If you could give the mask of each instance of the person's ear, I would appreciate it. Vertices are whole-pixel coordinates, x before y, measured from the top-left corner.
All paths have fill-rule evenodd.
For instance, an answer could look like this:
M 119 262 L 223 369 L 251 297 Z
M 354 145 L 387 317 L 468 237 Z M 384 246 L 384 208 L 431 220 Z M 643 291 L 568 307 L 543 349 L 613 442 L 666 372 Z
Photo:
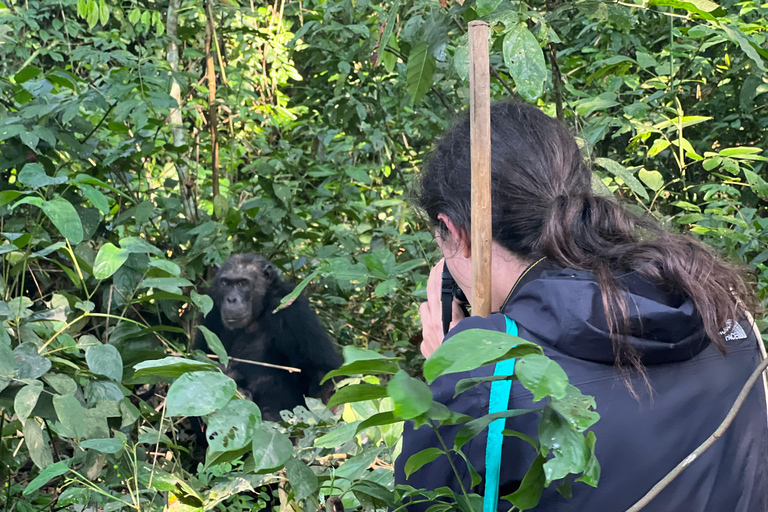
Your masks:
M 452 237 L 457 241 L 463 257 L 468 258 L 471 256 L 471 238 L 466 229 L 456 227 L 456 226 L 447 215 L 440 213 L 442 214 L 438 214 L 438 220 L 444 223 Z

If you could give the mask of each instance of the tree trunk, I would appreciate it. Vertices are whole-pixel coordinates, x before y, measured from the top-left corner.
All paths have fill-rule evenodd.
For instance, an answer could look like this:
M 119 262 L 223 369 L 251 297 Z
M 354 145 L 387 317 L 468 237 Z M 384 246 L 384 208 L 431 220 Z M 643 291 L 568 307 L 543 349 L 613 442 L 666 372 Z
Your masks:
M 185 134 L 181 110 L 182 104 L 181 89 L 176 77 L 179 71 L 179 52 L 177 40 L 178 18 L 182 0 L 170 0 L 167 15 L 166 26 L 169 42 L 167 49 L 167 59 L 171 68 L 171 88 L 170 95 L 176 100 L 178 107 L 171 110 L 169 119 L 171 125 L 174 147 L 184 146 L 185 140 Z M 180 184 L 180 191 L 182 202 L 187 220 L 197 223 L 197 211 L 194 199 L 195 185 L 189 176 L 188 168 L 183 158 L 178 158 L 176 162 L 176 168 Z
M 217 135 L 217 115 L 216 94 L 216 76 L 214 64 L 213 45 L 214 21 L 213 17 L 212 0 L 208 0 L 207 7 L 205 43 L 207 78 L 209 92 L 208 96 L 209 106 L 209 117 L 208 121 L 211 140 L 212 170 L 212 177 L 213 199 L 219 196 L 219 157 Z

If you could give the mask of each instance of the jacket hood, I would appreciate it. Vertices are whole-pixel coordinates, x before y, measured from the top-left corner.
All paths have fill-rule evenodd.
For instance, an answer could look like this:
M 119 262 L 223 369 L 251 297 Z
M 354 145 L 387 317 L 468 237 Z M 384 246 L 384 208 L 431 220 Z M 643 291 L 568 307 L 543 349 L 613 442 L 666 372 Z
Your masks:
M 590 272 L 557 268 L 545 260 L 530 267 L 515 287 L 503 311 L 527 331 L 559 351 L 575 358 L 614 365 L 615 357 L 603 306 L 603 296 L 594 275 Z M 660 286 L 648 282 L 634 272 L 618 277 L 619 282 L 625 287 L 631 335 L 625 341 L 638 352 L 644 365 L 666 363 L 691 359 L 709 345 L 703 324 L 691 300 L 681 294 L 671 293 Z

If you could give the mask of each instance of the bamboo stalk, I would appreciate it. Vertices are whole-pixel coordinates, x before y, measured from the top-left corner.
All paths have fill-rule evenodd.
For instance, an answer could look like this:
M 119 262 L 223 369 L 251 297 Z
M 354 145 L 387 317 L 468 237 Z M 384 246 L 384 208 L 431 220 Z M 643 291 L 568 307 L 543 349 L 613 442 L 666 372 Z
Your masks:
M 208 97 L 209 107 L 209 117 L 208 121 L 211 139 L 212 171 L 212 188 L 213 195 L 212 199 L 219 195 L 219 152 L 217 136 L 217 129 L 216 78 L 213 53 L 214 27 L 214 20 L 210 0 L 208 0 L 208 5 L 206 11 L 206 22 L 205 43 L 206 61 L 207 83 L 209 91 Z
M 490 113 L 490 76 L 488 34 L 488 26 L 484 21 L 476 20 L 469 23 L 470 101 L 471 186 L 471 240 L 472 262 L 472 315 L 485 317 L 489 316 L 492 310 L 491 295 L 492 228 L 491 207 L 491 136 Z

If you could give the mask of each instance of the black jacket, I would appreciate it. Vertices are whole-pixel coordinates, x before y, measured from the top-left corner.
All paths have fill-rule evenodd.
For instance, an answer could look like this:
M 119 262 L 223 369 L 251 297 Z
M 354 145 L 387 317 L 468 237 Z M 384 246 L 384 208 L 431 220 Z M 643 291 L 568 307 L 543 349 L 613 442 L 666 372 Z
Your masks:
M 745 321 L 729 326 L 727 356 L 723 356 L 707 338 L 691 300 L 669 294 L 629 273 L 621 279 L 628 290 L 632 333 L 643 333 L 628 340 L 642 355 L 652 393 L 637 375 L 632 376 L 633 387 L 641 399 L 634 399 L 614 366 L 614 356 L 602 305 L 602 294 L 592 273 L 554 268 L 544 263 L 534 266 L 516 287 L 503 312 L 517 323 L 520 337 L 541 345 L 546 355 L 560 363 L 572 383 L 585 394 L 594 396 L 601 419 L 591 428 L 597 436 L 596 454 L 602 470 L 598 488 L 575 482 L 572 500 L 564 499 L 552 486 L 544 491 L 537 511 L 624 512 L 711 434 L 723 420 L 745 382 L 761 359 L 751 325 Z M 691 511 L 700 512 L 766 512 L 768 508 L 768 420 L 764 387 L 759 380 L 726 434 L 646 507 L 645 512 Z M 459 487 L 444 456 L 426 465 L 406 480 L 402 468 L 410 455 L 438 443 L 428 426 L 416 430 L 406 423 L 402 451 L 395 464 L 396 484 L 405 483 L 416 488 Z M 491 366 L 439 378 L 431 386 L 435 399 L 456 411 L 478 418 L 488 412 L 490 384 L 480 385 L 452 399 L 456 382 L 462 378 L 493 375 Z M 513 492 L 536 456 L 533 447 L 519 439 L 506 436 L 503 447 L 499 497 Z M 504 315 L 497 313 L 487 318 L 465 318 L 448 335 L 473 328 L 505 331 Z M 476 469 L 484 476 L 486 439 L 484 432 L 462 448 Z M 507 426 L 537 438 L 538 414 L 507 419 Z M 513 381 L 509 408 L 533 408 L 531 395 L 517 381 Z M 470 488 L 470 478 L 465 465 L 454 455 L 465 485 Z M 458 427 L 445 427 L 443 432 L 449 447 Z M 507 511 L 511 504 L 501 500 L 498 509 Z M 413 505 L 408 510 L 423 511 L 427 506 Z

